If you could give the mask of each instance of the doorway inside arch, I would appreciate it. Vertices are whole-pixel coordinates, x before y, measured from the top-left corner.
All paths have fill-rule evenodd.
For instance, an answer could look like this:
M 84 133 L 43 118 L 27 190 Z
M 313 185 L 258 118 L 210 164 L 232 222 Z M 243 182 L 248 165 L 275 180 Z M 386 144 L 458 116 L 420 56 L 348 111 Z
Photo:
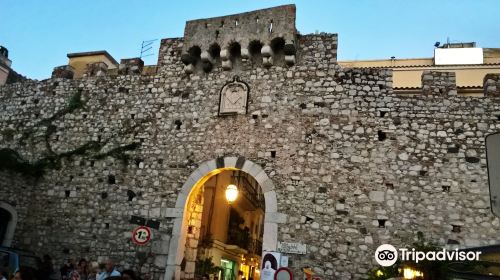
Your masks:
M 0 207 L 0 245 L 4 244 L 6 237 L 8 228 L 10 223 L 12 219 L 12 215 L 5 209 Z
M 262 250 L 265 210 L 264 196 L 261 188 L 255 179 L 250 175 L 240 170 L 229 170 L 225 169 L 220 172 L 216 173 L 193 188 L 187 200 L 185 212 L 187 220 L 186 236 L 184 252 L 184 257 L 181 264 L 181 279 L 199 279 L 208 274 L 210 279 L 228 280 L 243 279 L 260 279 L 259 267 Z M 236 186 L 237 192 L 236 200 L 232 201 L 231 194 L 235 194 L 234 190 L 227 191 L 230 185 Z

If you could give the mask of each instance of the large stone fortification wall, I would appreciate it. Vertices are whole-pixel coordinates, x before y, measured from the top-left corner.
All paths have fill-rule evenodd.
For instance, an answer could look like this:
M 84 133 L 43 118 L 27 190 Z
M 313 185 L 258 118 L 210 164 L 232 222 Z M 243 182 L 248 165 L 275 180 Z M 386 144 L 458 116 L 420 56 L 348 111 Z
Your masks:
M 294 66 L 277 65 L 266 67 L 249 62 L 229 72 L 217 66 L 209 72 L 185 73 L 182 61 L 183 39 L 166 39 L 162 41 L 157 74 L 88 77 L 78 80 L 55 78 L 38 82 L 32 81 L 0 87 L 0 145 L 18 152 L 25 160 L 53 159 L 44 176 L 37 180 L 24 179 L 10 171 L 1 173 L 0 200 L 13 204 L 20 214 L 15 240 L 17 245 L 41 253 L 51 252 L 59 263 L 69 256 L 86 256 L 92 259 L 112 256 L 119 260 L 119 265 L 153 273 L 158 280 L 166 265 L 172 222 L 167 209 L 174 207 L 180 188 L 199 163 L 223 156 L 242 156 L 261 165 L 275 184 L 279 212 L 286 214 L 286 222 L 278 226 L 278 240 L 306 243 L 307 255 L 291 255 L 290 266 L 298 273 L 300 268 L 310 266 L 325 279 L 361 279 L 375 266 L 373 252 L 380 243 L 399 245 L 412 243 L 419 230 L 428 238 L 443 245 L 474 246 L 499 243 L 500 223 L 490 212 L 484 143 L 484 136 L 499 130 L 500 107 L 498 98 L 447 96 L 443 95 L 397 96 L 392 93 L 392 73 L 388 70 L 364 69 L 345 69 L 336 64 L 336 34 L 299 36 L 297 62 Z M 248 114 L 218 117 L 220 89 L 236 75 L 250 86 Z M 130 242 L 132 215 L 159 222 L 159 229 L 153 231 L 154 243 L 138 248 Z

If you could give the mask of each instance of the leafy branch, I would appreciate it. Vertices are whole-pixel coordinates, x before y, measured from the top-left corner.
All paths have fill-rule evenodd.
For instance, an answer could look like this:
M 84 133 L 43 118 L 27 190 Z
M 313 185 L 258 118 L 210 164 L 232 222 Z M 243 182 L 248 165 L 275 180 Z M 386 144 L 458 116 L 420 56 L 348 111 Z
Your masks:
M 142 121 L 121 131 L 116 135 L 102 141 L 89 141 L 73 149 L 64 152 L 56 153 L 52 147 L 50 140 L 52 135 L 56 132 L 57 128 L 53 122 L 78 109 L 84 108 L 85 102 L 82 100 L 80 91 L 71 96 L 66 107 L 48 118 L 43 119 L 22 134 L 19 140 L 19 144 L 24 144 L 27 139 L 33 136 L 37 129 L 41 126 L 46 128 L 43 138 L 46 151 L 44 157 L 34 161 L 30 162 L 22 157 L 17 151 L 9 148 L 0 149 L 0 170 L 9 170 L 37 178 L 42 177 L 47 169 L 60 169 L 62 160 L 71 158 L 74 156 L 81 156 L 96 160 L 100 160 L 109 157 L 113 157 L 122 160 L 125 164 L 128 163 L 129 157 L 125 152 L 134 150 L 140 147 L 141 142 L 134 142 L 116 147 L 104 152 L 102 151 L 115 137 L 122 137 L 136 130 L 142 123 Z

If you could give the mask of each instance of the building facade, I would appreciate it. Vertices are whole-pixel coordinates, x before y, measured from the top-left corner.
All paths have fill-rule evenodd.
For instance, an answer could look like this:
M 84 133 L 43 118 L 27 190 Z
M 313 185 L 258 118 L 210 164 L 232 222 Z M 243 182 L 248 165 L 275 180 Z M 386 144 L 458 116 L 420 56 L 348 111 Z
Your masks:
M 144 73 L 138 59 L 122 60 L 119 71 L 111 73 L 105 69 L 91 70 L 82 79 L 70 79 L 71 67 L 58 68 L 51 79 L 0 86 L 0 146 L 0 206 L 13 218 L 4 224 L 7 232 L 14 232 L 11 245 L 32 250 L 40 254 L 50 252 L 58 264 L 69 257 L 86 257 L 97 261 L 112 256 L 121 268 L 132 268 L 155 279 L 191 279 L 194 259 L 188 248 L 198 248 L 197 228 L 191 217 L 204 217 L 190 204 L 198 189 L 216 175 L 228 170 L 244 172 L 259 184 L 264 199 L 262 241 L 262 251 L 279 251 L 281 242 L 298 243 L 307 247 L 305 252 L 281 252 L 289 258 L 288 265 L 299 278 L 303 268 L 309 268 L 323 279 L 363 279 L 377 266 L 372 254 L 381 243 L 406 246 L 416 241 L 418 231 L 441 246 L 468 247 L 499 244 L 500 220 L 491 213 L 484 141 L 486 136 L 500 130 L 500 74 L 486 76 L 483 97 L 457 95 L 450 74 L 432 71 L 424 73 L 421 94 L 401 95 L 394 92 L 392 69 L 364 68 L 345 68 L 337 62 L 337 35 L 327 33 L 300 35 L 295 28 L 295 5 L 288 5 L 243 14 L 187 22 L 184 37 L 162 39 L 156 71 Z M 140 223 L 152 229 L 152 241 L 143 247 L 131 241 L 132 231 Z
M 393 71 L 393 89 L 396 94 L 421 94 L 422 84 L 422 75 L 425 71 L 448 72 L 454 73 L 456 89 L 458 95 L 469 96 L 484 96 L 484 79 L 487 74 L 492 73 L 500 73 L 500 48 L 475 48 L 475 44 L 449 44 L 435 49 L 435 56 L 428 58 L 416 58 L 367 60 L 339 61 L 339 64 L 344 67 L 359 68 L 367 68 L 390 69 Z M 465 63 L 461 59 L 462 56 L 468 57 L 468 51 L 479 52 L 479 59 Z M 464 53 L 459 53 L 458 56 L 452 56 L 456 51 Z M 444 56 L 446 60 L 440 63 L 440 58 Z

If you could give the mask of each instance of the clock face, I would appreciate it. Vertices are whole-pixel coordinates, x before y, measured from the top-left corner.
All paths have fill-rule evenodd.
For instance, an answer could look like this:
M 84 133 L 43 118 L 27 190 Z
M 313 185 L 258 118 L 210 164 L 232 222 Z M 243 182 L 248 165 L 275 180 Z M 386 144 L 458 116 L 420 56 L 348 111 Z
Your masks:
M 226 85 L 221 92 L 220 108 L 219 109 L 220 114 L 246 114 L 247 101 L 248 93 L 248 88 L 245 83 L 239 82 L 233 82 Z

